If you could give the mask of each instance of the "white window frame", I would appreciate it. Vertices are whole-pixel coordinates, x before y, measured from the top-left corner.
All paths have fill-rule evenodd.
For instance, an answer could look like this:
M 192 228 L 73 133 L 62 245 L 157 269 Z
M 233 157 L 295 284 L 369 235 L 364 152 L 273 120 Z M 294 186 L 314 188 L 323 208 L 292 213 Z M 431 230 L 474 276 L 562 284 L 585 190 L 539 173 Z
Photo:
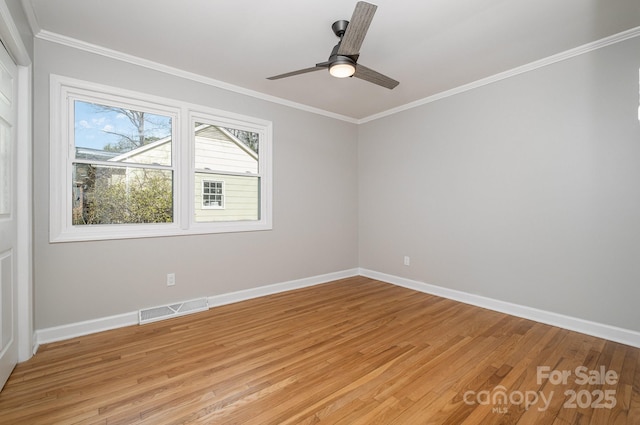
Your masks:
M 233 128 L 250 132 L 258 133 L 259 137 L 258 173 L 254 174 L 243 173 L 242 176 L 252 176 L 260 178 L 260 202 L 259 206 L 260 218 L 256 221 L 242 221 L 218 222 L 196 221 L 195 202 L 188 204 L 189 210 L 184 212 L 190 217 L 189 227 L 193 229 L 208 228 L 213 222 L 221 228 L 231 232 L 239 225 L 246 226 L 258 222 L 267 221 L 271 227 L 271 122 L 266 126 L 258 121 L 250 122 L 246 120 L 240 120 L 228 115 L 225 117 L 213 110 L 207 110 L 202 109 L 189 112 L 189 125 L 190 135 L 194 140 L 191 146 L 195 146 L 195 135 L 193 131 L 197 123 L 205 123 L 224 128 Z M 195 185 L 195 158 L 193 153 L 191 157 L 192 172 L 190 182 Z M 223 174 L 233 175 L 235 173 L 225 172 L 219 172 Z M 195 193 L 195 188 L 191 187 L 191 193 Z
M 225 210 L 225 184 L 224 180 L 202 179 L 202 209 L 221 210 Z M 221 205 L 217 206 L 210 206 L 212 205 L 206 206 L 204 205 L 205 191 L 205 183 L 219 183 L 221 187 L 221 195 L 220 193 L 221 199 Z M 210 196 L 212 194 L 206 194 Z
M 80 241 L 156 237 L 180 235 L 272 230 L 272 122 L 190 103 L 51 74 L 50 82 L 50 242 Z M 114 105 L 172 116 L 172 137 L 173 203 L 173 223 L 72 225 L 72 164 L 75 158 L 73 100 L 82 100 L 100 104 Z M 197 118 L 218 122 L 227 127 L 244 129 L 259 133 L 260 140 L 259 168 L 260 188 L 260 216 L 258 220 L 220 222 L 195 222 L 194 154 L 195 137 L 192 124 Z

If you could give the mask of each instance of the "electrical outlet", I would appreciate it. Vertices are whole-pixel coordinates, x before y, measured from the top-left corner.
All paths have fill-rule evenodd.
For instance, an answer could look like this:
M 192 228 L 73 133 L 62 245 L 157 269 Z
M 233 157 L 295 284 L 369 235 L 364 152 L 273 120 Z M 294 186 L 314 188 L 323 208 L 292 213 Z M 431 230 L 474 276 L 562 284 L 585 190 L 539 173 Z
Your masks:
M 166 277 L 166 280 L 167 286 L 174 286 L 176 282 L 175 275 L 175 273 L 168 273 Z
M 410 257 L 408 256 L 404 256 L 404 265 L 406 266 L 410 266 Z

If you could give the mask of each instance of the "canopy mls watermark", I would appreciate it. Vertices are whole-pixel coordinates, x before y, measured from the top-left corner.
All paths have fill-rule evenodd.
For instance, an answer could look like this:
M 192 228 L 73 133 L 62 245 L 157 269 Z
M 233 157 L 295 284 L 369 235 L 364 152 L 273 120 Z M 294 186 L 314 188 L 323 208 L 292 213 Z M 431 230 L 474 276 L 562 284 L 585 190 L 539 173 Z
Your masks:
M 619 376 L 615 370 L 607 370 L 605 366 L 601 366 L 595 369 L 590 369 L 585 366 L 579 366 L 574 369 L 553 369 L 548 366 L 538 366 L 536 372 L 536 383 L 539 389 L 531 390 L 515 390 L 509 391 L 505 386 L 499 385 L 492 389 L 479 391 L 471 390 L 465 392 L 463 396 L 464 402 L 469 405 L 476 405 L 491 406 L 493 413 L 502 414 L 509 413 L 509 406 L 522 406 L 526 410 L 533 408 L 542 413 L 548 409 L 556 395 L 556 390 L 544 391 L 545 384 L 553 386 L 573 386 L 563 392 L 565 399 L 562 408 L 571 409 L 581 408 L 606 409 L 612 409 L 617 405 L 616 389 L 593 388 L 593 386 L 612 386 L 618 384 Z M 576 389 L 575 386 L 589 386 L 589 389 Z

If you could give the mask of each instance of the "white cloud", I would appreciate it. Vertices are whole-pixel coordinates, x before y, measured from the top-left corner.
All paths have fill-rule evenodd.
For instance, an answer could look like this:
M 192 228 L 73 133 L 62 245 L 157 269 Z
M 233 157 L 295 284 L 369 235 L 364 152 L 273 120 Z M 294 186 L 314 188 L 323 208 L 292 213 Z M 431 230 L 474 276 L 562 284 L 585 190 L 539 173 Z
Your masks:
M 102 131 L 109 132 L 113 132 L 115 128 L 114 127 L 113 125 L 107 124 L 102 129 Z
M 87 129 L 91 128 L 90 124 L 85 120 L 81 120 L 77 122 L 78 126 L 78 127 Z

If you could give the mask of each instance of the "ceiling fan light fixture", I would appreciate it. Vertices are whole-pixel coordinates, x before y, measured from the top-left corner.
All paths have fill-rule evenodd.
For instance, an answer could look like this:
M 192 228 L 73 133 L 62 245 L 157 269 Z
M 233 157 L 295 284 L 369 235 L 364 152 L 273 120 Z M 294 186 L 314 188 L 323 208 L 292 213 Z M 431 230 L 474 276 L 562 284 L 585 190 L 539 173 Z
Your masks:
M 337 78 L 343 78 L 350 77 L 355 74 L 356 69 L 356 65 L 354 61 L 347 57 L 338 57 L 329 67 L 329 73 L 333 76 Z
M 338 78 L 354 77 L 388 89 L 395 89 L 399 82 L 363 65 L 356 63 L 360 56 L 360 49 L 370 24 L 377 9 L 376 5 L 361 0 L 357 2 L 350 21 L 344 20 L 335 21 L 331 28 L 333 32 L 340 40 L 333 48 L 327 60 L 310 67 L 269 77 L 268 80 L 275 80 L 327 69 L 331 76 Z

